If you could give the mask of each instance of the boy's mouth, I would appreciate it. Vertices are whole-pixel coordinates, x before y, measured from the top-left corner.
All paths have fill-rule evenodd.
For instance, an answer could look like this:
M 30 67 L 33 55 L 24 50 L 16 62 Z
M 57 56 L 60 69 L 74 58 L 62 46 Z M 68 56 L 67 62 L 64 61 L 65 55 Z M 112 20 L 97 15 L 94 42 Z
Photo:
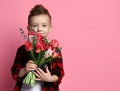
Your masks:
M 44 35 L 46 33 L 42 32 L 36 32 L 42 35 Z

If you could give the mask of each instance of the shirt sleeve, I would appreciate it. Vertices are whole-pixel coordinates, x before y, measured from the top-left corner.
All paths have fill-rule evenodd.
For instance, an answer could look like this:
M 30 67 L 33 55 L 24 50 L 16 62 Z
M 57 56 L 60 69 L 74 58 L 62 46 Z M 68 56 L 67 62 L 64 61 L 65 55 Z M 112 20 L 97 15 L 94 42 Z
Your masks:
M 22 62 L 24 57 L 22 56 L 24 56 L 24 52 L 23 47 L 19 47 L 21 48 L 18 48 L 15 58 L 14 62 L 11 69 L 13 79 L 16 81 L 22 81 L 24 77 L 19 77 L 18 74 L 20 71 L 22 67 L 23 69 L 23 63 Z
M 54 75 L 58 76 L 58 81 L 57 82 L 53 82 L 54 85 L 59 85 L 60 84 L 62 79 L 64 75 L 63 63 L 63 59 L 61 58 L 57 58 L 53 61 L 52 66 L 52 75 Z

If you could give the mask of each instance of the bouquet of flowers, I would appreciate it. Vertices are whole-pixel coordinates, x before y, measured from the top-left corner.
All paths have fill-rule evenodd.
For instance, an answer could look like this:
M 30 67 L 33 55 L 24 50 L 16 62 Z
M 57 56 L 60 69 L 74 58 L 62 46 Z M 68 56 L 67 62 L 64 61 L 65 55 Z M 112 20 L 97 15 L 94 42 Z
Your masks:
M 51 62 L 56 58 L 61 57 L 61 55 L 60 50 L 61 52 L 61 47 L 59 47 L 59 45 L 58 41 L 54 39 L 52 40 L 51 41 L 44 37 L 40 34 L 36 32 L 32 31 L 29 31 L 29 35 L 27 39 L 26 37 L 26 35 L 25 35 L 23 30 L 21 28 L 20 30 L 25 40 L 28 39 L 27 40 L 24 45 L 26 50 L 27 50 L 28 53 L 31 60 L 33 60 L 35 64 L 39 67 L 40 67 L 45 64 L 49 62 Z M 32 86 L 34 86 L 36 81 L 35 80 L 34 81 L 35 77 L 34 73 L 30 72 L 29 72 L 25 78 L 24 77 L 23 83 L 28 84 Z

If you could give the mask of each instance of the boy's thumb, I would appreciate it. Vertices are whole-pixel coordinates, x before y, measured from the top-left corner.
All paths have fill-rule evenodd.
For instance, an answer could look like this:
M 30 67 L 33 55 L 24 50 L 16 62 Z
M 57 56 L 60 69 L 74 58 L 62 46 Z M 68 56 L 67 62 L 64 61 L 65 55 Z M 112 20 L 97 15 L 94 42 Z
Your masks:
M 46 70 L 46 72 L 49 73 L 50 72 L 47 65 Z

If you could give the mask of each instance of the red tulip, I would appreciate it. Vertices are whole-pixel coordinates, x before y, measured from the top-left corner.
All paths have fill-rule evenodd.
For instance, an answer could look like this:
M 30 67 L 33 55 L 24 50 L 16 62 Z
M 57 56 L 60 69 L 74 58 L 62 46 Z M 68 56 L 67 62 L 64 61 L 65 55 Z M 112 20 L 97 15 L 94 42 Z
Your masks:
M 53 52 L 52 56 L 53 58 L 57 58 L 59 55 L 59 53 L 55 52 Z
M 57 48 L 59 45 L 59 44 L 57 40 L 53 39 L 50 43 L 53 48 Z
M 37 54 L 40 53 L 41 50 L 40 49 L 36 49 L 35 51 Z
M 27 51 L 31 51 L 32 49 L 32 43 L 27 41 L 25 43 L 25 48 Z
M 33 31 L 29 31 L 28 34 L 31 35 L 35 35 L 35 32 Z
M 36 36 L 38 41 L 42 41 L 43 40 L 43 36 L 39 33 L 36 33 Z
M 37 48 L 43 50 L 41 51 L 46 50 L 46 46 L 44 42 L 37 42 L 36 47 Z

